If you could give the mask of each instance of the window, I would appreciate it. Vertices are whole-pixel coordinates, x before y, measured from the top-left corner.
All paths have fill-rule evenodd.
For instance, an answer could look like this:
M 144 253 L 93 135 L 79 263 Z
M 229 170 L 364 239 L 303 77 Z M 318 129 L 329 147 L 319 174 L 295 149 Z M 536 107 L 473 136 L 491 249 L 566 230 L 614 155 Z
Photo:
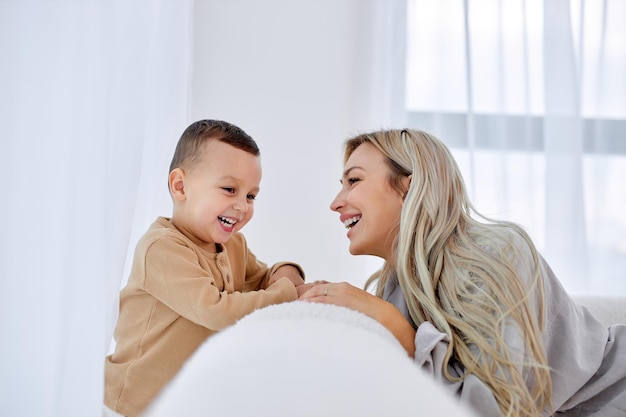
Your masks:
M 435 134 L 450 146 L 460 165 L 476 206 L 483 214 L 518 222 L 527 229 L 568 289 L 573 292 L 626 293 L 623 272 L 626 267 L 626 188 L 621 183 L 626 176 L 626 48 L 626 3 L 621 1 L 587 2 L 573 0 L 568 3 L 537 0 L 502 1 L 498 0 L 442 0 L 437 2 L 408 0 L 406 101 L 409 125 Z

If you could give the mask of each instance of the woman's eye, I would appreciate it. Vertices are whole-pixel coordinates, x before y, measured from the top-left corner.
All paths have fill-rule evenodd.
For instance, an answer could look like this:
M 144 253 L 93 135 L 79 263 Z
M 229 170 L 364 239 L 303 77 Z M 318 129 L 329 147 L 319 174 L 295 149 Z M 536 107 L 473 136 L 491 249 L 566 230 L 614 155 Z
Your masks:
M 350 178 L 346 181 L 351 185 L 352 185 L 356 183 L 361 180 L 358 178 L 356 178 L 352 177 L 354 178 Z

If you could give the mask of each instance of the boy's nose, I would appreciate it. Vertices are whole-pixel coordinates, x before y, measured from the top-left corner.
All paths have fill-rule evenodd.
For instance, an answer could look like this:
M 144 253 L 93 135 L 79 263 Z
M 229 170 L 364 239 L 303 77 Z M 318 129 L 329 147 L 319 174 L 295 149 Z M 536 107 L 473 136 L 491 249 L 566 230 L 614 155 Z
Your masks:
M 245 200 L 243 201 L 236 201 L 233 205 L 234 210 L 244 213 L 244 214 L 248 212 L 249 206 L 248 202 Z

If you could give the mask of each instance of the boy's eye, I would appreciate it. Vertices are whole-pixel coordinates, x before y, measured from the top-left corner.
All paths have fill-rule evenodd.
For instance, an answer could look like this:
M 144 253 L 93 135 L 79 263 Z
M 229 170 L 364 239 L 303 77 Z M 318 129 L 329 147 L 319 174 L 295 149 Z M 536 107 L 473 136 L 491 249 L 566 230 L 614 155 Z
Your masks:
M 236 190 L 232 187 L 222 187 L 222 189 L 231 194 L 233 194 L 235 191 Z
M 254 201 L 256 199 L 256 195 L 250 194 L 248 194 L 247 197 L 248 200 Z

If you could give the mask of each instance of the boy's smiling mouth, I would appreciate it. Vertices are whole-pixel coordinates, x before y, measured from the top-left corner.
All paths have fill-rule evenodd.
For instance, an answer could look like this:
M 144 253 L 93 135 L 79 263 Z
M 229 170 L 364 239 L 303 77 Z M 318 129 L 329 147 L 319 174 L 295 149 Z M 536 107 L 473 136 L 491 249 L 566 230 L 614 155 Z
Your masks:
M 220 216 L 218 216 L 218 220 L 228 229 L 232 229 L 238 221 L 237 219 Z

